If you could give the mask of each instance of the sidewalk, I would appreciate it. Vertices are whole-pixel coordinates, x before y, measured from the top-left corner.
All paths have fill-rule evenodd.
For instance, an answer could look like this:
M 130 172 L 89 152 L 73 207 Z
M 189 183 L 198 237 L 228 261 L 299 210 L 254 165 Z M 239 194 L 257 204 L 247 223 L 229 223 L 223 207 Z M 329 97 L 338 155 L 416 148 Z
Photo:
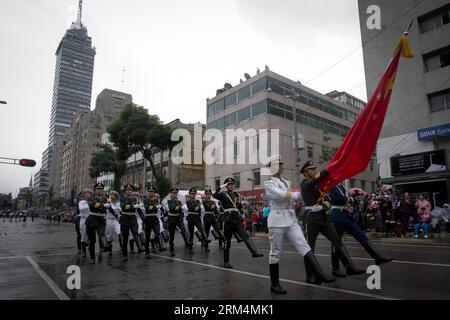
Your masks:
M 421 245 L 437 245 L 435 244 L 444 245 L 450 245 L 450 234 L 443 233 L 439 234 L 434 234 L 428 239 L 414 239 L 413 234 L 408 234 L 406 238 L 385 237 L 383 233 L 366 233 L 367 237 L 376 243 L 394 244 Z M 268 239 L 268 234 L 257 232 L 253 237 L 259 239 Z M 344 241 L 355 241 L 352 237 L 348 235 L 344 235 Z M 319 240 L 323 240 L 327 239 L 322 235 L 319 235 L 318 238 Z

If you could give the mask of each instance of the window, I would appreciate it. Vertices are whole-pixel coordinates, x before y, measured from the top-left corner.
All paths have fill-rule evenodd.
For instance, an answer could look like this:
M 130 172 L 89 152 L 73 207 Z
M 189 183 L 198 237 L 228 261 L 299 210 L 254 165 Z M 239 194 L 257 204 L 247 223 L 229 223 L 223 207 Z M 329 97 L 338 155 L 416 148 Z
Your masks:
M 260 175 L 260 170 L 255 170 L 257 171 L 253 171 L 253 180 L 254 186 L 260 186 L 261 182 Z
M 235 141 L 234 144 L 234 158 L 236 159 L 238 157 L 239 151 L 239 145 L 237 141 Z
M 350 188 L 354 188 L 355 186 L 355 179 L 350 179 L 349 182 L 349 186 Z
M 225 118 L 224 122 L 225 128 L 235 125 L 237 122 L 236 117 L 237 113 L 233 113 L 225 117 Z
M 220 177 L 216 177 L 215 180 L 215 189 L 218 190 L 220 189 L 220 185 L 221 185 L 220 181 Z
M 373 172 L 374 168 L 374 162 L 373 158 L 370 162 L 370 171 Z
M 365 191 L 366 191 L 366 181 L 362 180 L 361 181 L 361 189 Z
M 262 114 L 267 112 L 267 107 L 266 100 L 262 100 L 264 101 L 259 102 L 252 106 L 252 117 L 255 117 Z
M 224 102 L 225 104 L 225 108 L 227 108 L 232 105 L 236 103 L 237 102 L 236 99 L 236 93 L 234 93 L 226 97 L 225 98 Z
M 440 92 L 428 95 L 430 107 L 431 112 L 434 113 L 434 112 L 438 112 L 450 109 L 450 89 L 447 89 L 447 90 Z
M 239 101 L 240 101 L 249 97 L 250 97 L 251 93 L 251 86 L 248 86 L 243 88 L 238 91 L 238 97 Z
M 424 55 L 424 60 L 427 73 L 428 72 L 436 69 L 443 68 L 450 65 L 450 46 L 448 46 L 430 53 Z
M 251 116 L 251 109 L 252 108 L 248 107 L 243 109 L 239 111 L 238 112 L 238 122 L 241 122 L 250 118 Z
M 372 192 L 372 193 L 376 193 L 376 186 L 375 182 L 371 182 Z
M 441 27 L 450 23 L 450 4 L 448 4 L 434 11 L 419 18 L 419 22 L 420 28 L 421 33 L 425 33 Z
M 312 159 L 313 157 L 313 148 L 312 146 L 308 146 L 307 149 L 307 155 L 309 159 Z
M 238 189 L 240 188 L 240 173 L 235 173 L 233 177 L 235 181 L 235 188 Z
M 257 81 L 251 85 L 252 87 L 252 95 L 254 95 L 259 92 L 263 91 L 267 89 L 267 78 L 264 78 Z

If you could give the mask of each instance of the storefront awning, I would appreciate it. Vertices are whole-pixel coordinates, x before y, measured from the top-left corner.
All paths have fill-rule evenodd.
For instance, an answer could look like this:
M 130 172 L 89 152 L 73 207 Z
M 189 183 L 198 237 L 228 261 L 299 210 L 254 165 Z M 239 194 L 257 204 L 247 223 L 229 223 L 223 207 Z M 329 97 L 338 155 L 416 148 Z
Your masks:
M 437 172 L 429 173 L 425 173 L 410 175 L 401 176 L 397 177 L 382 179 L 381 182 L 382 184 L 391 185 L 395 185 L 409 183 L 419 183 L 435 181 L 450 179 L 450 171 L 448 170 L 446 171 Z

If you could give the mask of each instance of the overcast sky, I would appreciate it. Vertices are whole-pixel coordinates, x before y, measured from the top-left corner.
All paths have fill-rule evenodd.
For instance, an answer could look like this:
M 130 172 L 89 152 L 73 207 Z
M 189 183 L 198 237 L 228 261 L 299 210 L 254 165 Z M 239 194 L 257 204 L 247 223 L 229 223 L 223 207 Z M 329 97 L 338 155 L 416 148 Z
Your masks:
M 84 0 L 83 20 L 97 50 L 95 62 L 92 102 L 104 87 L 121 91 L 122 69 L 126 68 L 124 91 L 133 95 L 134 102 L 144 106 L 167 122 L 177 118 L 184 122 L 206 122 L 206 98 L 214 96 L 216 90 L 226 82 L 236 85 L 244 73 L 255 74 L 258 66 L 262 71 L 266 64 L 275 72 L 303 83 L 319 92 L 326 93 L 335 89 L 347 91 L 365 100 L 366 94 L 363 61 L 361 49 L 312 82 L 307 82 L 361 44 L 357 0 L 220 0 Z M 0 5 L 0 38 L 2 43 L 0 51 L 0 100 L 6 100 L 9 105 L 0 105 L 1 157 L 37 159 L 38 164 L 34 169 L 0 164 L 0 193 L 17 193 L 19 188 L 28 185 L 30 178 L 40 167 L 42 153 L 47 146 L 49 129 L 56 49 L 65 31 L 76 16 L 78 0 L 1 0 Z

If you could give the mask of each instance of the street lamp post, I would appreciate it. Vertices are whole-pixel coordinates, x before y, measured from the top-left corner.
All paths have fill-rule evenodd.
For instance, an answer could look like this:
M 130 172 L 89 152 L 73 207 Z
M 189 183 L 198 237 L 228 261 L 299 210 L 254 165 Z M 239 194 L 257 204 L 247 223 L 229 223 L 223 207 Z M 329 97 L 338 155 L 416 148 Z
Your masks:
M 299 97 L 298 93 L 297 95 L 289 95 L 285 96 L 293 100 L 294 113 L 293 111 L 294 121 L 294 141 L 295 145 L 294 147 L 295 155 L 294 164 L 296 168 L 295 176 L 296 180 L 295 182 L 297 187 L 298 186 L 300 185 L 300 181 L 299 162 L 300 155 L 299 150 L 298 129 L 297 116 L 297 112 L 296 103 Z

